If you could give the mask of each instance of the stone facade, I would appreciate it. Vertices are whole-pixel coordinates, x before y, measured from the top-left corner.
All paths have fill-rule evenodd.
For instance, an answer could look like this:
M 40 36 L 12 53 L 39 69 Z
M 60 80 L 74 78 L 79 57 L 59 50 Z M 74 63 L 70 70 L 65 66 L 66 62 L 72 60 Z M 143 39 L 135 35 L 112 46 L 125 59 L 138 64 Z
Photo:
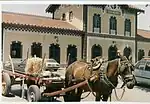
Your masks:
M 46 58 L 54 58 L 59 59 L 60 64 L 66 64 L 68 57 L 68 53 L 71 53 L 72 61 L 84 59 L 87 61 L 90 61 L 90 59 L 99 55 L 105 58 L 110 60 L 116 57 L 117 50 L 120 49 L 121 53 L 127 56 L 127 57 L 132 56 L 132 61 L 135 63 L 139 58 L 139 50 L 145 50 L 145 56 L 150 55 L 149 48 L 150 42 L 150 38 L 149 40 L 147 36 L 145 41 L 140 38 L 141 34 L 137 36 L 137 13 L 145 11 L 131 6 L 125 5 L 56 5 L 50 5 L 45 11 L 53 13 L 53 19 L 46 18 L 42 17 L 32 16 L 23 15 L 22 17 L 17 17 L 17 18 L 13 20 L 7 16 L 7 18 L 3 15 L 3 33 L 2 31 L 3 37 L 3 61 L 8 61 L 8 55 L 14 53 L 10 51 L 12 51 L 11 44 L 14 42 L 21 42 L 22 49 L 21 50 L 21 57 L 12 59 L 17 60 L 21 60 L 27 58 L 27 52 L 29 49 L 29 55 L 32 55 L 34 53 L 32 47 L 33 43 L 37 44 L 40 43 L 41 51 L 41 58 L 46 54 Z M 59 51 L 60 55 L 51 55 L 52 53 L 55 54 L 50 47 L 52 46 L 58 46 Z M 25 20 L 31 20 L 22 22 L 21 18 Z M 20 15 L 11 13 L 15 16 L 15 15 L 20 16 Z M 16 19 L 17 23 L 13 23 Z M 6 12 L 2 14 L 7 14 Z M 37 22 L 42 21 L 44 22 Z

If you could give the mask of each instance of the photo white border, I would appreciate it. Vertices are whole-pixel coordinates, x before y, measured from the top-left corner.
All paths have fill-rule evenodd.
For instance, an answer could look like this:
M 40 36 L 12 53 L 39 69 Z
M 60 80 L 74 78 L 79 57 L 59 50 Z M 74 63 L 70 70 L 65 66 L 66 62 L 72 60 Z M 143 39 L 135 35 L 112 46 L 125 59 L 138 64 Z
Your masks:
M 106 1 L 101 0 L 103 1 L 99 0 L 92 0 L 94 1 L 90 0 L 92 1 L 88 0 L 87 1 L 85 0 L 79 0 L 73 1 L 67 0 L 63 1 L 65 0 L 45 1 L 39 1 L 37 0 L 36 2 L 34 1 L 0 1 L 0 10 L 1 12 L 2 10 L 2 5 L 5 4 L 126 4 L 139 5 L 150 4 L 150 1 L 145 0 L 147 1 L 140 0 L 142 1 L 127 1 L 129 0 L 125 1 L 123 1 L 117 0 L 119 1 L 115 0 L 117 1 L 105 0 Z M 72 104 L 77 104 L 77 103 L 81 104 L 82 103 L 87 104 L 91 103 L 89 104 L 101 104 L 99 103 L 106 104 L 128 104 L 126 103 L 131 104 L 142 104 L 140 103 L 144 104 L 142 103 L 147 104 L 149 104 L 150 102 L 93 102 L 95 101 L 91 102 L 92 101 L 88 102 L 89 101 L 85 102 L 72 102 Z M 16 103 L 21 104 L 19 103 L 24 104 L 24 103 L 26 104 L 27 102 L 2 102 L 1 98 L 0 100 L 0 104 L 6 103 L 5 104 L 9 103 L 16 104 Z M 60 104 L 58 103 L 65 104 L 69 102 L 37 102 L 42 104 L 44 103 L 48 103 L 46 104 L 53 103 Z M 1 41 L 2 37 L 1 39 L 2 34 L 1 33 L 3 32 L 0 32 L 0 51 L 2 47 L 1 48 L 1 43 L 2 39 Z M 2 51 L 0 53 L 0 64 L 1 65 L 1 61 Z M 0 18 L 1 24 L 2 22 L 1 13 L 0 11 Z M 0 76 L 0 84 L 1 82 L 1 74 Z M 0 87 L 0 94 L 1 92 L 1 85 Z M 2 28 L 1 26 L 0 24 L 0 28 Z M 0 97 L 2 96 L 1 94 Z M 1 68 L 2 68 L 1 66 L 0 67 Z M 70 104 L 70 102 L 68 103 Z M 142 96 L 141 97 L 142 99 Z

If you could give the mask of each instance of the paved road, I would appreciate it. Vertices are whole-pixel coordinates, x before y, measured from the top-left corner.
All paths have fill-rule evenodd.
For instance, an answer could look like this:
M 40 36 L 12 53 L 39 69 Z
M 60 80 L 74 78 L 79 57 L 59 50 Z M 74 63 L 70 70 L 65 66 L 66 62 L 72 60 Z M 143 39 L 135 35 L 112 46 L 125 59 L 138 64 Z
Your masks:
M 125 93 L 121 101 L 126 102 L 150 102 L 150 89 L 145 87 L 137 86 L 135 86 L 134 89 L 130 90 L 126 88 Z M 22 98 L 20 97 L 21 93 L 21 89 L 19 85 L 13 85 L 12 87 L 12 91 L 15 96 L 6 97 L 2 96 L 1 99 L 4 102 L 8 102 L 6 101 L 13 102 L 27 102 L 26 98 Z M 84 101 L 94 101 L 95 98 L 94 97 L 91 93 L 87 98 L 81 100 Z M 118 96 L 121 96 L 122 92 L 122 90 L 118 89 L 117 88 L 117 92 Z M 114 91 L 113 90 L 112 97 L 112 101 L 117 101 L 115 97 Z M 55 99 L 55 102 L 59 102 L 63 101 L 63 99 L 61 96 L 59 99 L 58 97 L 56 101 Z M 42 98 L 42 102 L 47 101 L 45 102 L 49 101 L 48 98 Z M 83 97 L 87 95 L 89 93 L 85 93 L 81 96 Z
M 139 86 L 135 86 L 134 89 L 127 89 L 126 87 L 125 92 L 125 93 L 121 101 L 122 102 L 150 102 L 150 86 L 149 88 L 147 87 Z M 20 97 L 21 93 L 21 89 L 20 85 L 13 85 L 12 87 L 12 91 L 15 96 L 7 97 L 2 96 L 1 99 L 4 102 L 8 101 L 11 102 L 27 102 L 26 98 L 22 98 Z M 84 101 L 94 101 L 95 99 L 95 97 L 91 94 L 86 98 L 81 100 Z M 119 97 L 120 97 L 122 93 L 122 89 L 117 89 L 117 93 Z M 112 101 L 117 101 L 115 95 L 114 91 L 113 90 L 112 97 Z M 54 101 L 57 102 L 61 102 L 63 101 L 63 97 L 59 97 L 61 98 L 58 98 Z M 42 102 L 46 101 L 46 102 L 50 100 L 48 98 L 44 98 L 43 96 L 42 101 Z M 87 95 L 89 93 L 85 93 L 81 96 L 83 97 Z M 64 75 L 64 71 L 60 71 L 61 74 Z

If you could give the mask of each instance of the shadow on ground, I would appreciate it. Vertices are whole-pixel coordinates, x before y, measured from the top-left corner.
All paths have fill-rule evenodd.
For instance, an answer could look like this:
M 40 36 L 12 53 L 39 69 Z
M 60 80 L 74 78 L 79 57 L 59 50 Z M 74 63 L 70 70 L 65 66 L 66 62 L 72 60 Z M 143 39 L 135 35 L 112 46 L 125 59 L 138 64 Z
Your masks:
M 146 92 L 150 92 L 150 86 L 148 85 L 143 84 L 139 84 L 135 87 L 141 90 Z
M 10 98 L 17 97 L 15 96 L 20 97 L 21 100 L 22 98 L 22 94 L 21 87 L 17 86 L 14 88 L 14 85 L 11 89 L 11 93 L 7 96 L 6 97 Z M 63 102 L 59 100 L 56 99 L 58 98 L 50 97 L 41 96 L 41 100 L 38 102 Z M 27 99 L 27 89 L 25 89 L 23 100 L 24 99 L 28 100 Z

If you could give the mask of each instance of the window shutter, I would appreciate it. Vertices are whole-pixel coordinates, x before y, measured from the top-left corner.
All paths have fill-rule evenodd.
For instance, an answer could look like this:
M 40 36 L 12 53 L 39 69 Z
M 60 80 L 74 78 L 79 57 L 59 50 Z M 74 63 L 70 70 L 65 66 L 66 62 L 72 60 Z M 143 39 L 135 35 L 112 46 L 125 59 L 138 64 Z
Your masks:
M 125 30 L 125 36 L 128 35 L 126 36 L 131 36 L 131 24 L 130 19 L 126 19 L 125 22 L 125 27 L 124 32 Z
M 115 30 L 116 30 L 115 34 L 117 34 L 117 22 L 116 18 L 114 18 L 115 20 Z
M 111 24 L 112 19 L 111 21 L 112 16 L 109 20 L 109 35 L 111 32 L 110 33 L 111 29 L 111 26 L 112 22 Z
M 101 17 L 99 15 L 99 31 L 101 34 Z
M 129 27 L 130 37 L 131 35 L 131 21 L 129 21 Z
M 95 20 L 94 21 L 95 17 L 95 14 L 93 17 L 93 32 L 94 32 Z
M 124 36 L 126 36 L 126 19 L 124 22 Z

